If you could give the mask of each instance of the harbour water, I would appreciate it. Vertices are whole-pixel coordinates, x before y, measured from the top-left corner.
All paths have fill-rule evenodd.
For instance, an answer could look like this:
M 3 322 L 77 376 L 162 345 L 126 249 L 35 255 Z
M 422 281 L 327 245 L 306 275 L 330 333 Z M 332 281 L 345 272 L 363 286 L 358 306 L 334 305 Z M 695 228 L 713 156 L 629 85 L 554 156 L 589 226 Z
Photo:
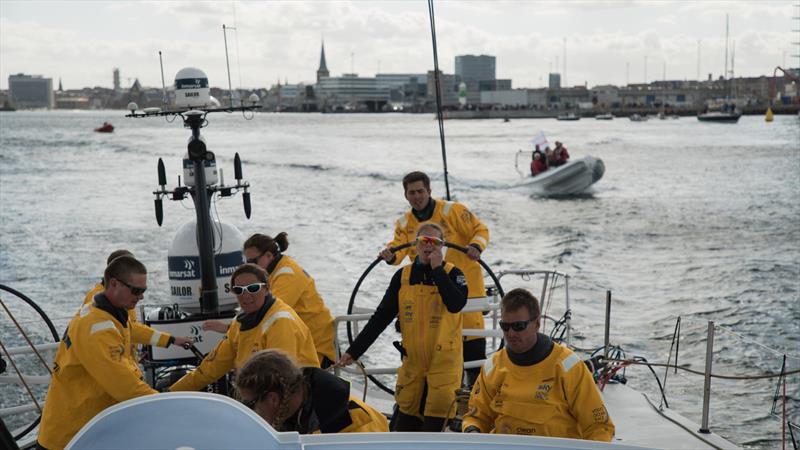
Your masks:
M 683 316 L 680 364 L 703 370 L 706 321 L 722 325 L 716 341 L 714 373 L 748 375 L 780 371 L 783 352 L 790 370 L 800 366 L 800 120 L 794 116 L 777 116 L 772 124 L 757 116 L 744 116 L 737 125 L 705 124 L 691 118 L 633 123 L 627 120 L 560 122 L 552 119 L 447 121 L 445 125 L 451 194 L 469 206 L 491 229 L 491 243 L 482 258 L 496 271 L 529 267 L 561 270 L 571 275 L 574 324 L 581 346 L 602 345 L 605 291 L 613 294 L 611 341 L 623 347 L 628 356 L 642 355 L 652 362 L 666 362 L 676 316 Z M 152 202 L 158 156 L 164 158 L 171 186 L 175 186 L 189 133 L 179 123 L 157 119 L 124 119 L 122 111 L 0 113 L 0 281 L 37 300 L 61 332 L 89 289 L 101 275 L 108 252 L 128 247 L 150 270 L 146 303 L 168 304 L 167 251 L 175 231 L 195 215 L 188 200 L 181 205 L 166 201 L 164 226 L 156 226 Z M 432 176 L 434 197 L 445 193 L 437 124 L 431 115 L 331 115 L 263 113 L 245 121 L 240 114 L 211 114 L 203 134 L 230 184 L 235 151 L 242 155 L 245 178 L 252 183 L 253 217 L 246 221 L 239 197 L 217 201 L 211 211 L 245 234 L 289 232 L 289 253 L 311 273 L 334 315 L 344 314 L 350 293 L 358 277 L 391 237 L 395 219 L 408 208 L 399 179 L 410 170 L 424 170 Z M 523 148 L 522 169 L 527 172 L 530 138 L 541 129 L 551 142 L 562 140 L 574 157 L 588 154 L 605 160 L 606 172 L 592 194 L 575 198 L 541 198 L 514 186 L 521 180 L 514 167 L 515 152 Z M 711 429 L 737 443 L 751 448 L 778 448 L 782 423 L 769 416 L 777 380 L 712 381 Z M 669 406 L 700 423 L 703 377 L 679 373 L 668 381 Z M 380 265 L 362 288 L 359 303 L 366 305 L 377 303 L 394 269 Z M 3 293 L 35 339 L 46 339 L 45 329 L 21 304 Z M 368 365 L 391 365 L 398 357 L 385 338 L 366 359 Z M 627 369 L 629 384 L 655 394 L 654 378 L 645 367 Z M 800 378 L 796 374 L 787 381 L 789 416 L 800 422 Z M 6 315 L 0 313 L 0 336 L 6 344 L 19 345 L 18 335 Z M 117 127 L 112 135 L 91 132 L 106 120 Z M 0 407 L 15 404 L 22 395 L 3 394 Z

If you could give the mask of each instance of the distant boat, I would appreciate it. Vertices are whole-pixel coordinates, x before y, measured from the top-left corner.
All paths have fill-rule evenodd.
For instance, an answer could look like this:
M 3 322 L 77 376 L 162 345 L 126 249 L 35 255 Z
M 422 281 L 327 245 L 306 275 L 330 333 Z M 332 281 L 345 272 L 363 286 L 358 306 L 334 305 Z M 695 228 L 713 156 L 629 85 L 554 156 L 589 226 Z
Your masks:
M 11 112 L 16 111 L 16 108 L 15 108 L 7 103 L 2 104 L 4 105 L 0 105 L 0 111 Z
M 567 113 L 569 114 L 565 114 L 559 115 L 557 116 L 557 120 L 562 121 L 575 121 L 580 120 L 580 116 L 575 114 L 576 113 Z
M 638 122 L 647 121 L 648 119 L 648 117 L 646 116 L 642 116 L 636 113 L 631 115 L 630 114 L 629 118 L 631 121 Z
M 697 120 L 705 122 L 728 123 L 737 123 L 742 114 L 738 109 L 733 111 L 713 111 L 702 113 L 697 115 Z
M 104 122 L 102 126 L 94 129 L 95 132 L 106 133 L 110 133 L 114 131 L 114 126 L 108 122 Z
M 572 159 L 562 166 L 551 168 L 533 177 L 525 177 L 519 186 L 531 189 L 537 193 L 547 195 L 575 195 L 584 193 L 591 186 L 602 178 L 605 168 L 602 159 L 586 156 L 581 158 Z
M 595 116 L 595 119 L 598 120 L 613 120 L 614 116 L 610 113 L 603 113 L 605 114 L 600 114 Z

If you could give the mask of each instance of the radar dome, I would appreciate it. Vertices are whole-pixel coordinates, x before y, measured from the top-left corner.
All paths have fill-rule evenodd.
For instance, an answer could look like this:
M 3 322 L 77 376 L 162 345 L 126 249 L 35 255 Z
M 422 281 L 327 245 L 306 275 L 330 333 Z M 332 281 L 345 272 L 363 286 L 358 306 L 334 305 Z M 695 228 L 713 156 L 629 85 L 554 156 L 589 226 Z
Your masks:
M 196 68 L 188 67 L 180 70 L 175 77 L 175 106 L 181 108 L 201 108 L 212 104 L 210 97 L 208 80 L 207 75 L 201 70 Z

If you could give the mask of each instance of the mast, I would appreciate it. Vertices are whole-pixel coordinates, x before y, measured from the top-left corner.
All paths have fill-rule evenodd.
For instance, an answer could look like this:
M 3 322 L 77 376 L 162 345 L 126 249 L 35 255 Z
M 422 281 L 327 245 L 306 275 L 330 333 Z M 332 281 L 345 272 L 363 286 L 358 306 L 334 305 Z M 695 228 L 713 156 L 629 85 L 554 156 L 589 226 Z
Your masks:
M 726 15 L 726 25 L 725 48 L 725 65 L 723 74 L 723 78 L 726 79 L 728 78 L 728 52 L 729 30 L 729 17 L 727 13 Z

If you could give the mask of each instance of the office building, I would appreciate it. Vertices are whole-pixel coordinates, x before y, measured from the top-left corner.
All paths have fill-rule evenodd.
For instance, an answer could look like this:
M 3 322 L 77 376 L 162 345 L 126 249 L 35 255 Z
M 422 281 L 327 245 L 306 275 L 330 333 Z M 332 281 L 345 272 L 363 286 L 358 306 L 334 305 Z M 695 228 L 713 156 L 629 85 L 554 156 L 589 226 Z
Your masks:
M 558 73 L 550 73 L 549 75 L 548 88 L 551 89 L 560 89 L 561 87 L 561 75 Z
M 455 75 L 465 82 L 476 82 L 487 81 L 496 79 L 496 57 L 487 55 L 460 55 L 455 57 Z
M 52 109 L 55 105 L 52 80 L 51 78 L 44 78 L 38 75 L 33 76 L 20 73 L 16 75 L 10 75 L 8 81 L 10 102 L 18 109 L 31 108 L 45 108 Z

